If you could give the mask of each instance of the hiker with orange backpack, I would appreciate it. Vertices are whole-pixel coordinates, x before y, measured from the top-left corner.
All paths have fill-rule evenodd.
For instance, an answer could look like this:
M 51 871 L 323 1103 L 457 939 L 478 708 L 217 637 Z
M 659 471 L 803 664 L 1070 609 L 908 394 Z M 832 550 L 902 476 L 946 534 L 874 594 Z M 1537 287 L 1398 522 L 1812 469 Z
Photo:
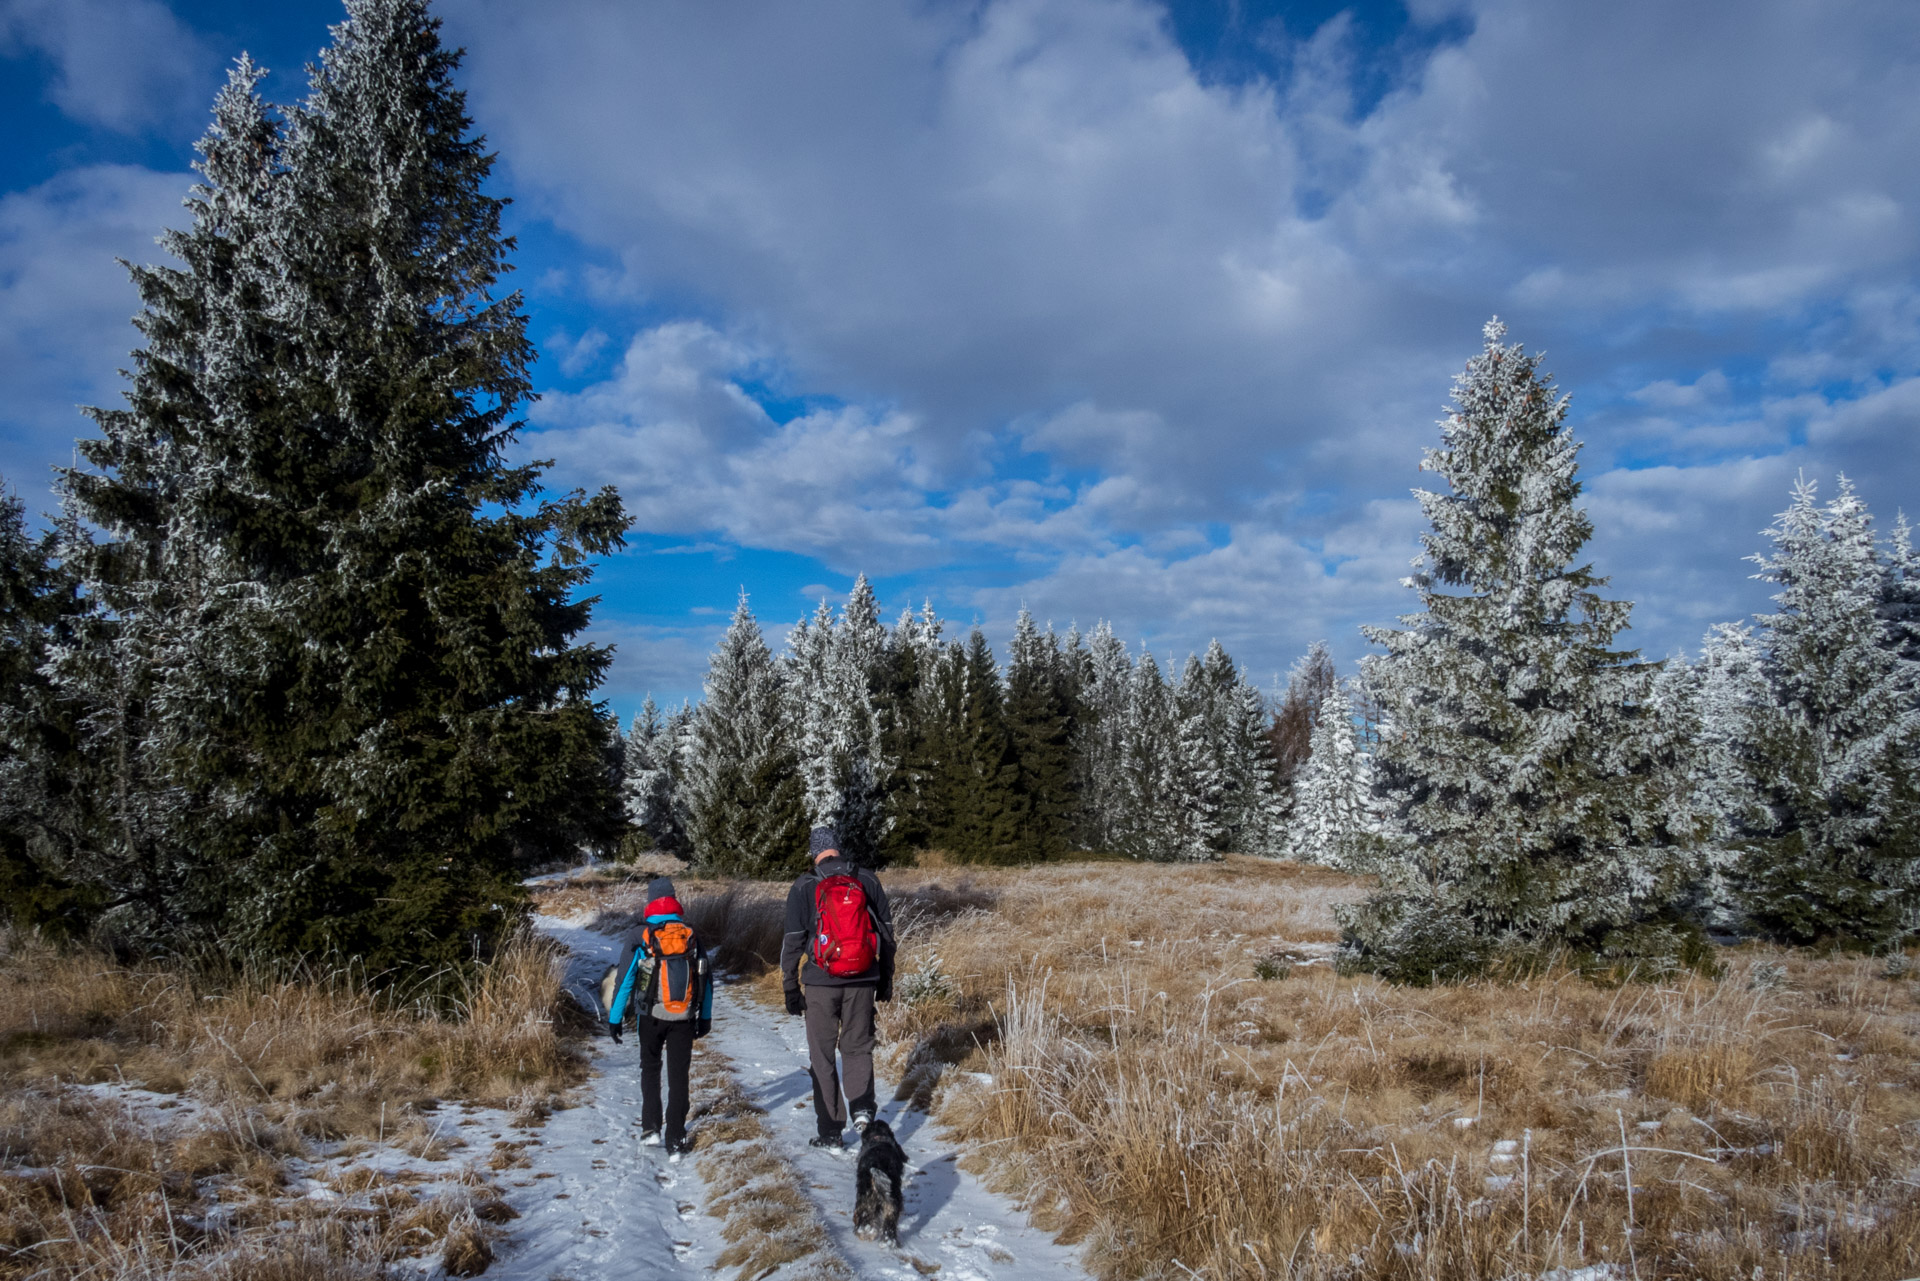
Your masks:
M 788 894 L 781 963 L 787 1013 L 805 1017 L 818 1134 L 812 1146 L 842 1151 L 849 1108 L 854 1128 L 863 1133 L 876 1112 L 872 1060 L 875 1002 L 891 1000 L 894 958 L 894 932 L 886 895 L 873 871 L 855 867 L 840 856 L 838 835 L 831 827 L 816 827 L 809 838 L 813 867 L 798 878 Z
M 642 1145 L 663 1144 L 673 1163 L 692 1147 L 684 1131 L 689 1108 L 689 1079 L 692 1044 L 711 1029 L 712 990 L 706 954 L 683 912 L 669 877 L 651 880 L 643 920 L 623 936 L 621 958 L 603 980 L 603 989 L 612 988 L 603 998 L 612 1039 L 618 1044 L 629 1006 L 634 1012 L 641 1053 L 642 1083 Z M 663 1054 L 667 1071 L 667 1105 L 662 1126 L 661 1070 Z

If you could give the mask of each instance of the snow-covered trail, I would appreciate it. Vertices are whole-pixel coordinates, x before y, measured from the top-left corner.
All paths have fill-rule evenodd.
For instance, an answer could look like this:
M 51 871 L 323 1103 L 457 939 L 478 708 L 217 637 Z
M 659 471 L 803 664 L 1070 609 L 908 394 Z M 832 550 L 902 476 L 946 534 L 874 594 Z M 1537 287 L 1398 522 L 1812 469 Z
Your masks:
M 639 1147 L 640 1092 L 637 1053 L 631 1041 L 620 1047 L 603 1040 L 588 1045 L 594 1076 L 577 1091 L 577 1106 L 554 1113 L 540 1130 L 505 1137 L 531 1141 L 520 1153 L 530 1166 L 500 1172 L 507 1202 L 520 1212 L 487 1275 L 507 1281 L 583 1280 L 608 1277 L 653 1281 L 711 1276 L 711 1262 L 721 1248 L 718 1222 L 703 1212 L 704 1189 L 691 1161 L 669 1164 L 662 1149 Z M 567 921 L 541 916 L 536 924 L 571 950 L 567 985 L 593 1009 L 591 994 L 605 966 L 614 961 L 615 940 Z
M 545 1281 L 615 1276 L 650 1281 L 707 1275 L 712 1257 L 718 1252 L 716 1223 L 700 1211 L 701 1184 L 690 1163 L 669 1165 L 661 1149 L 639 1147 L 637 1069 L 626 1071 L 617 1046 L 612 1056 L 597 1051 L 590 1098 L 572 1108 L 555 1113 L 539 1131 L 526 1136 L 535 1142 L 522 1151 L 531 1167 L 501 1172 L 506 1199 L 520 1214 L 488 1275 L 508 1281 Z
M 927 1114 L 886 1100 L 879 1115 L 893 1127 L 907 1153 L 909 1175 L 904 1194 L 900 1251 L 858 1239 L 852 1229 L 856 1149 L 836 1155 L 808 1146 L 815 1129 L 802 1019 L 774 1013 L 722 988 L 716 993 L 713 1041 L 733 1062 L 741 1084 L 762 1108 L 782 1154 L 800 1171 L 840 1253 L 859 1277 L 887 1281 L 918 1281 L 928 1265 L 938 1264 L 941 1281 L 1020 1281 L 1087 1276 L 1076 1250 L 1054 1243 L 1047 1234 L 1030 1227 L 1023 1212 L 956 1166 L 962 1149 L 937 1135 Z M 890 1091 L 884 1081 L 878 1097 L 888 1100 Z
M 781 1155 L 797 1169 L 840 1255 L 865 1281 L 918 1281 L 936 1270 L 941 1281 L 1036 1281 L 1087 1276 L 1077 1252 L 1028 1225 L 1025 1214 L 956 1166 L 960 1148 L 938 1137 L 926 1113 L 889 1101 L 880 1108 L 909 1155 L 899 1250 L 857 1239 L 851 1226 L 856 1150 L 835 1155 L 807 1146 L 814 1128 L 803 1024 L 722 987 L 715 994 L 713 1033 L 694 1050 L 697 1056 L 709 1045 L 731 1059 L 740 1085 L 766 1113 L 766 1125 Z M 636 1050 L 597 1039 L 589 1048 L 595 1075 L 579 1090 L 579 1105 L 554 1114 L 523 1153 L 532 1167 L 504 1172 L 509 1203 L 522 1213 L 488 1275 L 514 1281 L 617 1276 L 649 1281 L 711 1275 L 712 1260 L 721 1251 L 720 1221 L 705 1215 L 704 1188 L 691 1160 L 669 1166 L 658 1148 L 638 1148 L 639 1082 Z M 593 1009 L 599 976 L 616 958 L 616 940 L 575 920 L 538 916 L 537 928 L 570 949 L 567 985 L 586 1008 Z M 888 1100 L 890 1082 L 877 1092 Z

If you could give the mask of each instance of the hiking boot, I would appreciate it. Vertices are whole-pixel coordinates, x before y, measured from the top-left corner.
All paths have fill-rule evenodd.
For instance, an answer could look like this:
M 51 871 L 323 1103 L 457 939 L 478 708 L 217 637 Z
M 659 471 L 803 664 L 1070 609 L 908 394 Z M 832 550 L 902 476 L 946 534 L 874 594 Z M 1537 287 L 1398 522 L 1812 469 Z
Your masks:
M 872 1112 L 860 1111 L 854 1113 L 852 1117 L 852 1125 L 856 1132 L 864 1136 L 868 1126 L 874 1118 Z
M 841 1136 L 837 1135 L 818 1135 L 809 1141 L 809 1146 L 835 1152 L 841 1152 L 845 1150 L 845 1144 Z
M 693 1150 L 692 1138 L 684 1137 L 666 1145 L 669 1163 L 676 1164 L 680 1162 L 682 1158 Z
M 662 1140 L 659 1130 L 644 1130 L 639 1138 L 642 1146 L 661 1146 Z

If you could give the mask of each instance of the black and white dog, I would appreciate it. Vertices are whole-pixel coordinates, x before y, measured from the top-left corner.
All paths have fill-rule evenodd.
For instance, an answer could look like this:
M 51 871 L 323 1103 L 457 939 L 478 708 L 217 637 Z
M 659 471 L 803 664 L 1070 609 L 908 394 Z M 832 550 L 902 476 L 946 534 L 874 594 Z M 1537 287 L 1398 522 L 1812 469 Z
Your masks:
M 906 1161 L 905 1153 L 888 1124 L 876 1118 L 865 1129 L 859 1153 L 856 1175 L 856 1201 L 854 1219 L 856 1234 L 864 1240 L 882 1239 L 889 1245 L 898 1246 L 898 1225 L 902 1210 L 902 1185 Z

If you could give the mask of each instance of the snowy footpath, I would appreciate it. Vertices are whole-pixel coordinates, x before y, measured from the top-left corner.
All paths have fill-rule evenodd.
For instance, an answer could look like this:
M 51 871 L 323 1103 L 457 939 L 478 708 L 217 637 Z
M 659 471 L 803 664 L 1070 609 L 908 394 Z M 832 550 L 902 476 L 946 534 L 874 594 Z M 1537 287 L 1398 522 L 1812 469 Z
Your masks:
M 1086 1276 L 1076 1250 L 1054 1243 L 1047 1234 L 1030 1227 L 1022 1212 L 956 1165 L 962 1149 L 939 1138 L 926 1113 L 885 1102 L 879 1115 L 893 1127 L 909 1159 L 898 1250 L 857 1239 L 851 1227 L 856 1148 L 837 1155 L 808 1146 L 816 1130 L 802 1021 L 748 1003 L 722 988 L 716 995 L 713 1042 L 732 1059 L 743 1086 L 767 1114 L 767 1124 L 784 1154 L 802 1174 L 841 1255 L 860 1277 L 901 1281 L 935 1273 L 945 1281 L 1019 1281 Z
M 486 1276 L 507 1281 L 597 1281 L 605 1277 L 644 1281 L 709 1275 L 713 1258 L 720 1251 L 719 1222 L 702 1212 L 703 1188 L 690 1160 L 671 1165 L 661 1148 L 639 1146 L 640 1095 L 638 1066 L 631 1040 L 622 1047 L 601 1039 L 588 1045 L 594 1076 L 576 1091 L 576 1106 L 556 1113 L 537 1131 L 513 1137 L 531 1140 L 519 1154 L 528 1166 L 500 1173 L 506 1199 L 520 1214 Z M 540 917 L 538 927 L 571 949 L 567 986 L 590 1008 L 600 973 L 615 960 L 616 940 L 555 918 Z
M 691 1160 L 669 1165 L 659 1149 L 638 1146 L 639 1072 L 635 1048 L 593 1042 L 593 1078 L 579 1089 L 577 1106 L 554 1114 L 521 1152 L 528 1166 L 501 1172 L 508 1202 L 520 1213 L 487 1276 L 513 1281 L 596 1281 L 604 1276 L 641 1279 L 708 1276 L 721 1248 L 720 1221 L 704 1213 L 705 1190 Z M 960 1150 L 938 1138 L 925 1113 L 888 1102 L 881 1111 L 899 1136 L 910 1160 L 899 1250 L 856 1238 L 851 1223 L 856 1151 L 837 1155 L 808 1147 L 814 1126 L 802 1020 L 773 1014 L 723 988 L 716 992 L 714 1031 L 695 1051 L 711 1046 L 731 1059 L 742 1087 L 766 1113 L 766 1124 L 783 1156 L 798 1170 L 842 1258 L 860 1278 L 912 1281 L 935 1274 L 944 1281 L 1025 1281 L 1086 1276 L 1076 1252 L 1029 1226 L 1023 1213 L 956 1166 Z M 599 975 L 614 959 L 615 941 L 572 921 L 540 916 L 539 927 L 571 950 L 568 986 L 591 1009 Z

